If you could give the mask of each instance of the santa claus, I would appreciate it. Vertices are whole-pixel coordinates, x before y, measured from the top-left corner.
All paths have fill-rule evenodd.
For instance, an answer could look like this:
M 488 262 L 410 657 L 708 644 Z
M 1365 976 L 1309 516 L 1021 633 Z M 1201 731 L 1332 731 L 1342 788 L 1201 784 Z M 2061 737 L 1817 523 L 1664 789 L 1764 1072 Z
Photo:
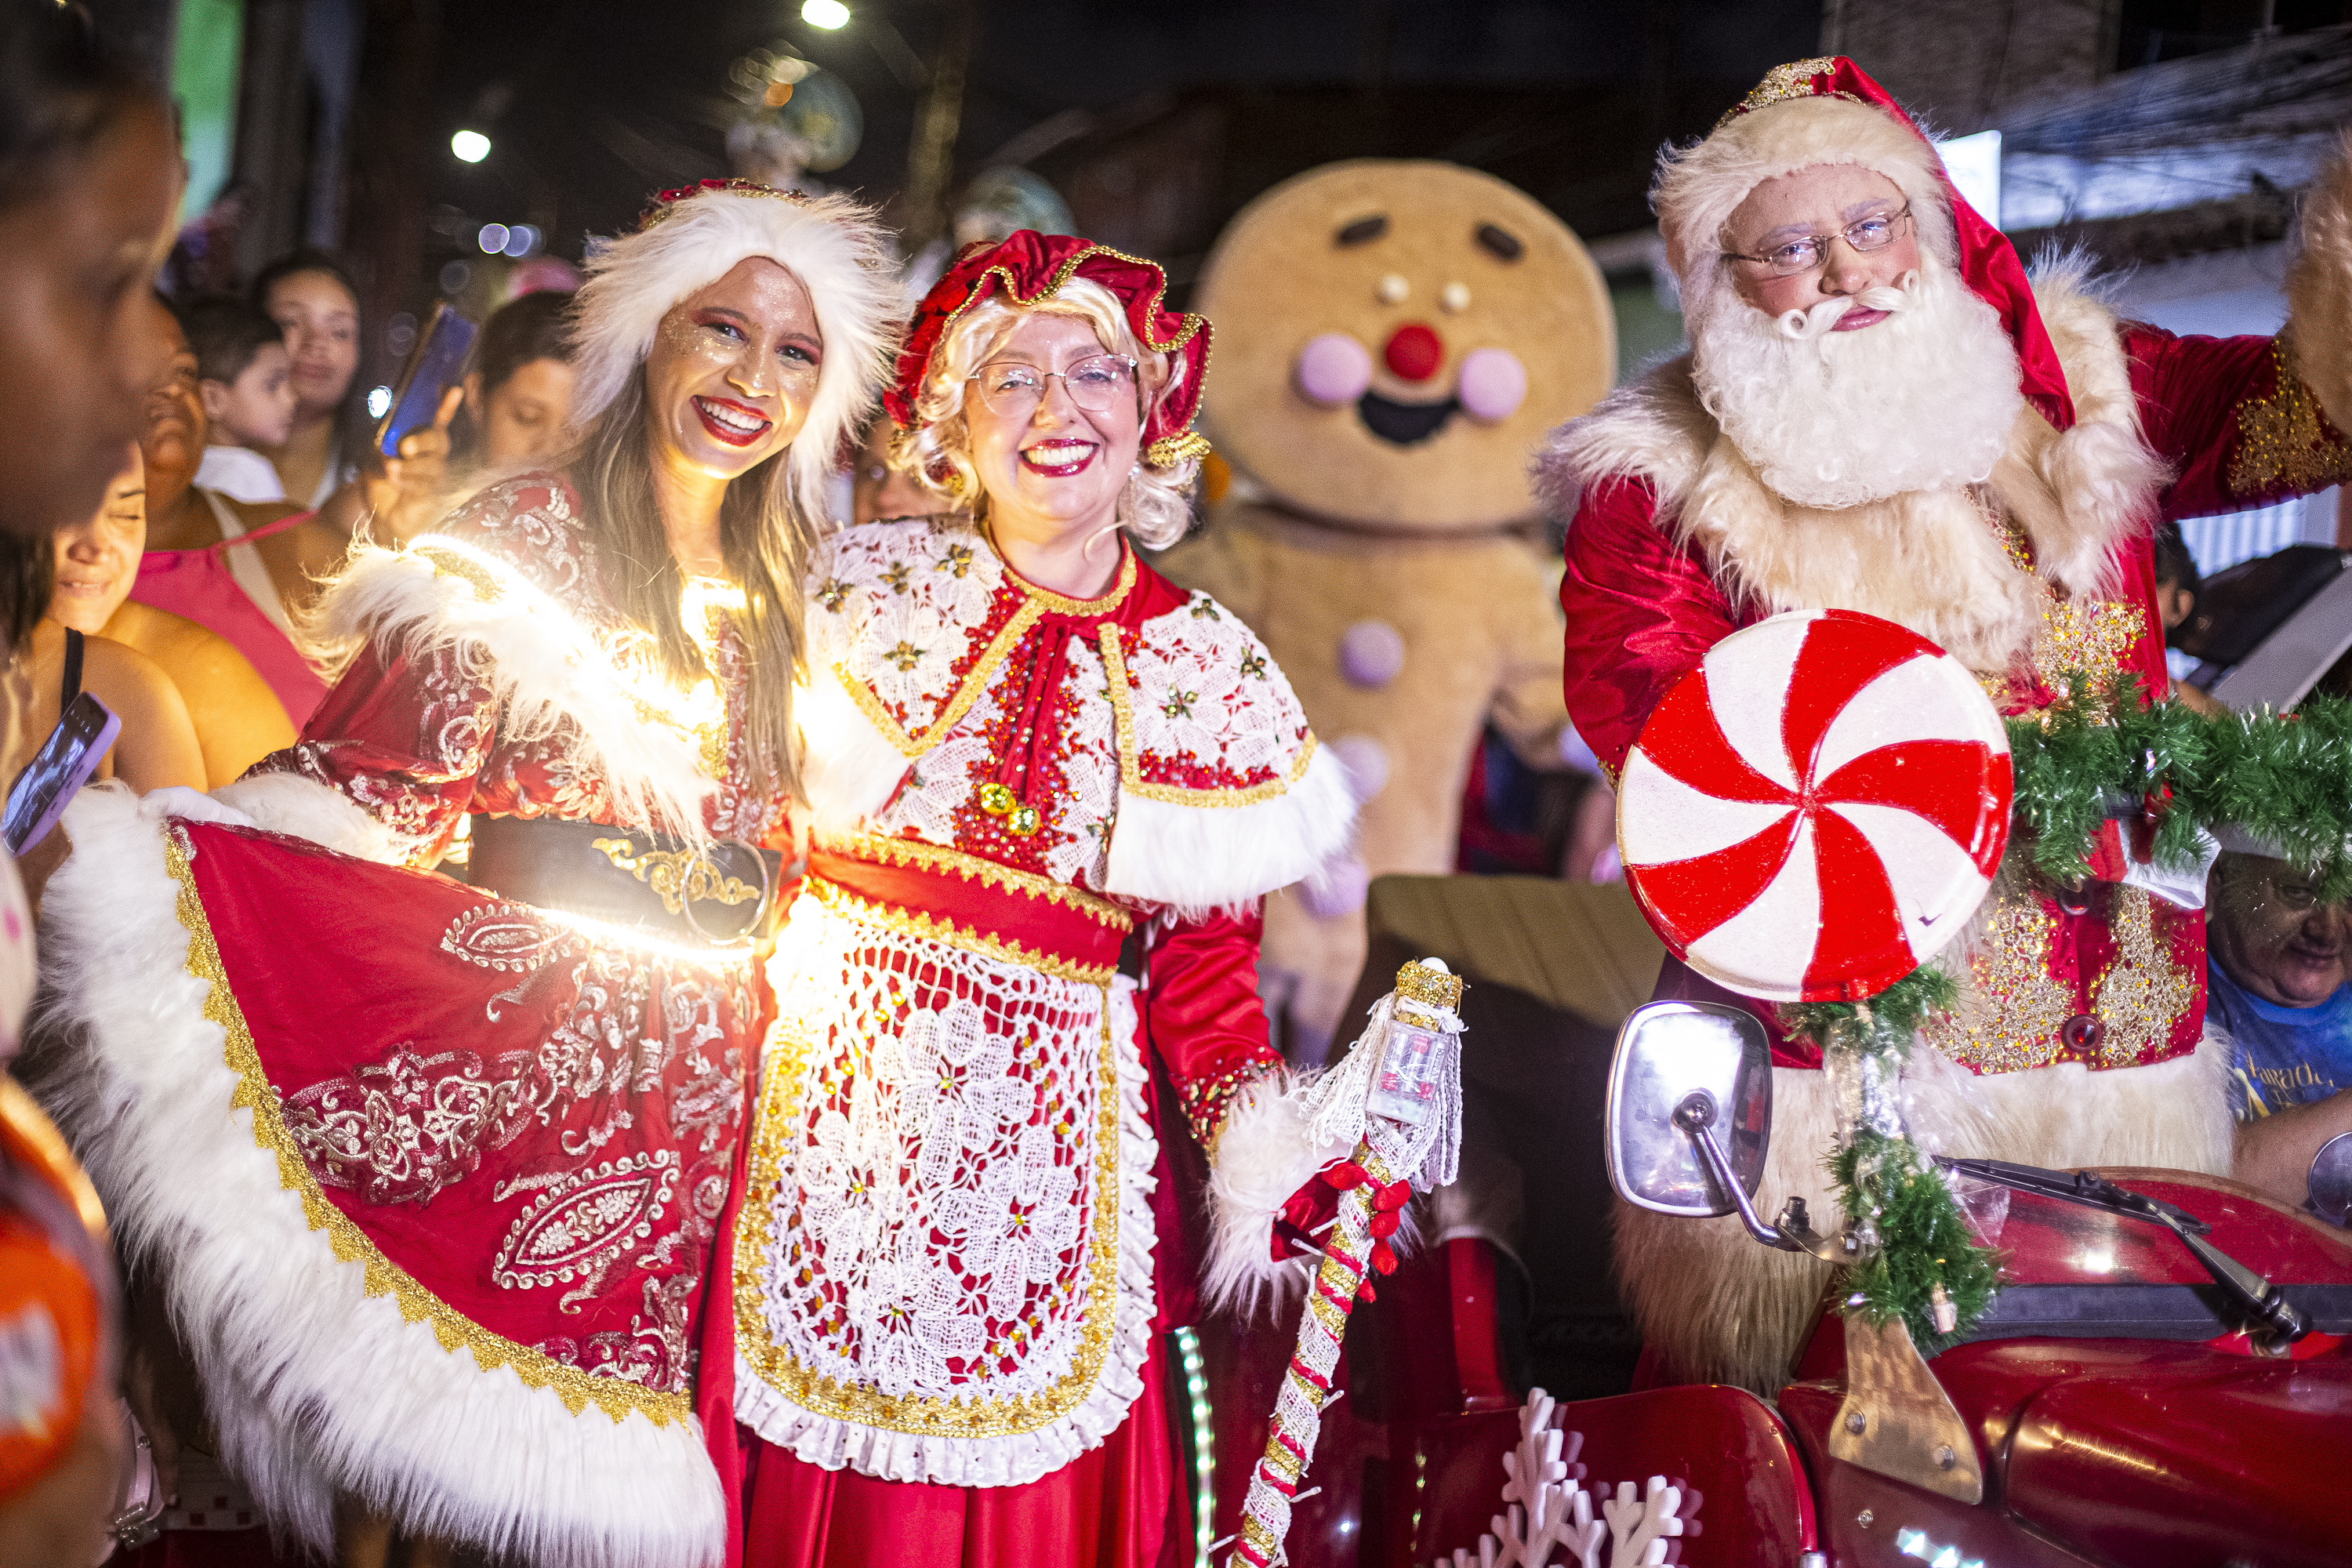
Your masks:
M 1691 353 L 1658 367 L 1556 433 L 1537 461 L 1539 481 L 1575 509 L 1564 587 L 1567 706 L 1612 776 L 1654 705 L 1721 637 L 1779 611 L 1838 606 L 1909 626 L 1962 660 L 2012 716 L 2066 700 L 2073 673 L 2167 689 L 2150 543 L 2160 520 L 2240 510 L 2327 487 L 2351 472 L 2352 178 L 2340 157 L 2314 187 L 2290 286 L 2290 323 L 2276 338 L 2189 339 L 2115 317 L 2071 258 L 2028 274 L 2008 240 L 1960 198 L 1929 142 L 1875 82 L 1842 57 L 1780 67 L 1697 144 L 1666 153 L 1652 196 L 1684 301 Z M 2046 1165 L 2155 1165 L 2226 1173 L 2232 1155 L 2223 1052 L 2203 1036 L 2203 914 L 2120 879 L 2063 888 L 2032 877 L 2013 853 L 1968 935 L 1940 960 L 1961 984 L 1958 1008 L 1930 1021 L 1906 1076 L 1909 1116 L 1923 1139 L 1968 1153 Z M 1733 1222 L 1672 1219 L 1620 1204 L 1616 1264 L 1645 1337 L 1671 1376 L 1777 1388 L 1817 1307 L 1827 1265 L 1752 1245 Z M 1763 1191 L 1838 1212 L 1823 1157 L 1835 1137 L 1832 1100 L 1812 1041 L 1775 1039 L 1775 1142 Z M 1740 1002 L 1669 959 L 1659 995 Z

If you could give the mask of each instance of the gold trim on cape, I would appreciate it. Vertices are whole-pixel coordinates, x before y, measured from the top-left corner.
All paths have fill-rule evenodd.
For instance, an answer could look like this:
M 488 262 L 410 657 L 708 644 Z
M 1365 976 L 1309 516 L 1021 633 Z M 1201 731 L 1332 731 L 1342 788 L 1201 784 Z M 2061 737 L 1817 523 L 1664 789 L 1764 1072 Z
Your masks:
M 1107 927 L 1124 932 L 1134 930 L 1135 915 L 1118 904 L 1053 879 L 1009 868 L 978 855 L 921 840 L 865 833 L 835 836 L 819 833 L 811 837 L 815 847 L 852 858 L 951 874 L 1024 896 L 1066 905 Z
M 207 986 L 203 1016 L 224 1029 L 226 1062 L 238 1079 L 230 1105 L 251 1112 L 255 1145 L 276 1160 L 281 1186 L 299 1196 L 310 1229 L 325 1232 L 337 1260 L 362 1264 L 369 1297 L 392 1297 L 404 1321 L 428 1321 L 441 1348 L 453 1353 L 464 1347 L 485 1374 L 510 1368 L 526 1387 L 550 1389 L 575 1416 L 592 1403 L 617 1424 L 634 1410 L 661 1427 L 689 1418 L 693 1405 L 688 1394 L 663 1394 L 572 1368 L 480 1326 L 443 1301 L 384 1256 L 364 1232 L 323 1194 L 284 1127 L 280 1099 L 261 1064 L 252 1035 L 228 980 L 216 942 L 193 878 L 188 852 L 177 829 L 167 829 L 163 837 L 168 868 L 177 887 L 177 917 L 189 937 L 188 972 Z
M 1310 730 L 1286 775 L 1252 786 L 1202 789 L 1146 782 L 1139 772 L 1139 746 L 1135 727 L 1131 696 L 1117 625 L 1108 623 L 1100 628 L 1100 643 L 1118 739 L 1122 792 L 1146 799 L 1195 807 L 1227 807 L 1255 805 L 1284 795 L 1303 777 L 1318 743 Z

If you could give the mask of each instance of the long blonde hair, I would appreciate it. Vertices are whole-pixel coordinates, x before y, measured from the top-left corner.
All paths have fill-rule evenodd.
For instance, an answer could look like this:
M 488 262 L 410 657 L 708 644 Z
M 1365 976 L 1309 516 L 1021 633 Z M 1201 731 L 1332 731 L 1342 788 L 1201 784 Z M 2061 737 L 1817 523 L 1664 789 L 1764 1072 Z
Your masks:
M 1181 353 L 1153 353 L 1139 341 L 1118 299 L 1099 283 L 1074 276 L 1055 293 L 1024 307 L 992 296 L 952 324 L 934 350 L 915 405 L 916 424 L 893 438 L 890 463 L 951 507 L 985 518 L 987 497 L 971 457 L 970 432 L 963 412 L 967 381 L 1003 347 L 1033 311 L 1087 321 L 1106 350 L 1134 359 L 1146 413 L 1181 381 L 1188 368 Z M 1148 548 L 1166 548 L 1182 537 L 1191 521 L 1190 492 L 1199 472 L 1198 459 L 1187 458 L 1161 469 L 1140 460 L 1119 495 L 1115 514 L 1118 524 Z

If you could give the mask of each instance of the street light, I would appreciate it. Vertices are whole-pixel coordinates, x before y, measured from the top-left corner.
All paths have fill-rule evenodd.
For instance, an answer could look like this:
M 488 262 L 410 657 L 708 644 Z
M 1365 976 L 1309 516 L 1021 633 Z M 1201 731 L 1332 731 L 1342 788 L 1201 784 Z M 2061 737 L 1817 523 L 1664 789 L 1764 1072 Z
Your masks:
M 801 12 L 803 21 L 813 26 L 833 31 L 845 26 L 852 17 L 847 5 L 840 0 L 804 0 Z
M 451 151 L 457 158 L 470 164 L 481 163 L 492 150 L 489 138 L 481 132 L 468 129 L 457 131 L 451 138 Z

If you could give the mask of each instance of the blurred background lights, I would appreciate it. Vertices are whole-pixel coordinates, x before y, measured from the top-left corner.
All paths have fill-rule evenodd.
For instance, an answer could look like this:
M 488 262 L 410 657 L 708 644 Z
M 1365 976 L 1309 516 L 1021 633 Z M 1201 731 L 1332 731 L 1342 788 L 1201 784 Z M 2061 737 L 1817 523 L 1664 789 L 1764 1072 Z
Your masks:
M 392 389 L 387 385 L 378 385 L 368 393 L 365 402 L 368 416 L 381 419 L 390 407 L 392 399 Z
M 802 19 L 810 26 L 826 29 L 837 29 L 846 25 L 852 16 L 849 8 L 839 0 L 805 0 L 801 11 Z
M 451 138 L 451 150 L 457 158 L 469 163 L 478 163 L 489 153 L 491 146 L 488 137 L 477 131 L 467 129 L 457 132 Z M 846 20 L 846 13 L 844 9 L 843 16 Z
M 478 237 L 478 245 L 485 255 L 496 255 L 503 253 L 509 240 L 510 231 L 508 226 L 497 223 L 491 223 L 482 226 Z
M 518 259 L 527 257 L 539 247 L 541 234 L 535 226 L 526 224 L 511 226 L 509 229 L 502 249 L 504 256 Z

